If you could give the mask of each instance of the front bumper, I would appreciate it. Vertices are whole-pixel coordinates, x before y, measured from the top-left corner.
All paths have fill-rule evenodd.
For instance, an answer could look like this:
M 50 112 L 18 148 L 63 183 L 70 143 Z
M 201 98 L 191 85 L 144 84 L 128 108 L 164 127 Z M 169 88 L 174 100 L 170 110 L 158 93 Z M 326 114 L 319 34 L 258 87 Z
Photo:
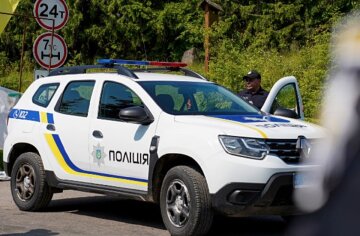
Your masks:
M 232 216 L 268 215 L 288 215 L 299 214 L 300 212 L 294 205 L 292 198 L 293 194 L 293 172 L 289 172 L 285 173 L 279 173 L 272 176 L 266 184 L 244 183 L 232 183 L 227 185 L 220 189 L 217 193 L 212 195 L 212 207 L 218 212 L 225 215 Z

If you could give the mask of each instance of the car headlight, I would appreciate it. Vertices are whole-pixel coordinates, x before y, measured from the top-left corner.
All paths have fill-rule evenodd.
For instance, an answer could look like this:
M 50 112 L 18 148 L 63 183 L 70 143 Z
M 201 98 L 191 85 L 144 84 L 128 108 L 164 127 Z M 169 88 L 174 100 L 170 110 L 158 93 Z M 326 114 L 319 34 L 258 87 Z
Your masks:
M 268 154 L 270 149 L 263 139 L 248 138 L 229 136 L 220 135 L 219 138 L 220 142 L 227 153 L 238 156 L 255 159 L 261 160 L 262 159 Z

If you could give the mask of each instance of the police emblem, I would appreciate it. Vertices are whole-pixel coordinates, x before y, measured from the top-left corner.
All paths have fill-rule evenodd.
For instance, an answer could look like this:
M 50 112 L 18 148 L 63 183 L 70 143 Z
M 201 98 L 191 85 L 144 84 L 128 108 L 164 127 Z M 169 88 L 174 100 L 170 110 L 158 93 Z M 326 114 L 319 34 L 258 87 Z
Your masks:
M 104 151 L 104 147 L 100 146 L 100 144 L 97 144 L 97 146 L 93 146 L 93 150 L 92 154 L 93 158 L 93 162 L 97 163 L 99 167 L 101 164 L 105 164 L 104 160 L 106 156 L 106 153 Z

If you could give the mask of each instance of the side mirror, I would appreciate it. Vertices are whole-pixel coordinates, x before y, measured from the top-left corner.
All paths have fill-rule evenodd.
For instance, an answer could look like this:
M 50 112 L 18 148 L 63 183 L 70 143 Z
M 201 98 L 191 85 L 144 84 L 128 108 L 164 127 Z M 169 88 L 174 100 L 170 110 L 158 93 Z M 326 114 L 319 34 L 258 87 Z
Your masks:
M 277 108 L 274 113 L 274 115 L 286 117 L 296 119 L 300 118 L 299 117 L 296 112 L 293 111 L 289 109 L 281 108 Z
M 138 123 L 143 125 L 147 125 L 153 122 L 154 121 L 152 117 L 148 115 L 148 114 L 144 108 L 139 106 L 132 106 L 120 110 L 119 114 L 119 118 L 124 121 L 129 122 Z

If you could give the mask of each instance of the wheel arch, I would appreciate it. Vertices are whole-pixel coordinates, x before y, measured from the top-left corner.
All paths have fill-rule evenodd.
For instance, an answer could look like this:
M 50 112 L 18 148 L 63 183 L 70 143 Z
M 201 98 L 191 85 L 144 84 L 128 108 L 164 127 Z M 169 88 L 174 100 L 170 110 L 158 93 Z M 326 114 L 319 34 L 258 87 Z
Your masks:
M 22 154 L 27 152 L 31 152 L 35 153 L 39 155 L 39 152 L 36 147 L 28 143 L 18 143 L 12 146 L 10 153 L 9 151 L 7 170 L 6 171 L 9 177 L 10 175 L 11 177 L 11 172 L 13 168 L 13 166 L 17 158 Z
M 198 162 L 191 157 L 186 155 L 180 154 L 167 154 L 163 156 L 156 162 L 154 169 L 154 170 L 151 181 L 150 179 L 152 186 L 151 190 L 150 188 L 152 200 L 157 203 L 159 202 L 161 186 L 164 178 L 167 172 L 172 168 L 176 166 L 183 165 L 191 167 L 197 170 L 200 174 L 204 176 L 204 173 L 201 167 Z

